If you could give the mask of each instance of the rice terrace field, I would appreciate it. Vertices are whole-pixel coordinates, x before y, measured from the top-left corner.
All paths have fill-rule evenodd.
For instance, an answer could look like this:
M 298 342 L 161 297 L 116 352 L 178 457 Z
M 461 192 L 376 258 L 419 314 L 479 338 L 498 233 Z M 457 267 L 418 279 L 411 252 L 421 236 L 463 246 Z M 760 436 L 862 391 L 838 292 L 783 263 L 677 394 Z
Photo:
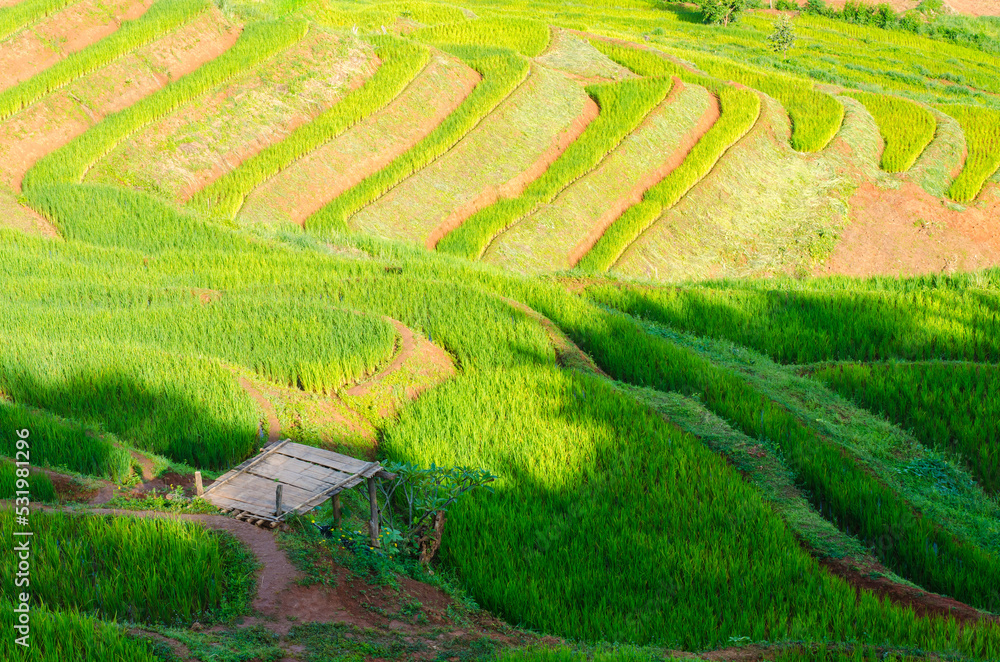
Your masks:
M 895 0 L 889 4 L 772 0 L 0 0 L 0 660 L 51 662 L 363 662 L 389 660 L 532 662 L 772 661 L 777 662 L 1000 662 L 1000 3 L 983 0 Z M 212 505 L 223 475 L 284 440 L 381 464 L 383 476 L 272 525 Z

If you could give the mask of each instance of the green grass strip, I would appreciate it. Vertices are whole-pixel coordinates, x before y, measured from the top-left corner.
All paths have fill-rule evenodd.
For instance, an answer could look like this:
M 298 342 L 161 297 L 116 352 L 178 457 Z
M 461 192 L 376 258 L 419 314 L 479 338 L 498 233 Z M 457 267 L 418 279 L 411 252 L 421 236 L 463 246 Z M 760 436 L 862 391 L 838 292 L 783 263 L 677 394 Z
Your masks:
M 515 18 L 486 18 L 488 19 L 463 20 L 443 25 L 432 26 L 415 31 L 411 36 L 416 39 L 430 43 L 483 46 L 510 49 L 528 57 L 536 57 L 542 53 L 550 42 L 550 27 L 539 21 Z
M 333 139 L 366 117 L 383 108 L 393 99 L 397 97 L 428 62 L 431 54 L 427 48 L 390 38 L 376 52 L 382 63 L 373 76 L 359 88 L 349 93 L 344 99 L 309 123 L 300 127 L 280 142 L 270 145 L 197 193 L 190 201 L 191 206 L 213 214 L 234 218 L 251 192 L 264 181 L 280 172 L 295 161 Z
M 850 92 L 845 95 L 856 99 L 861 102 L 873 117 L 885 142 L 885 147 L 881 160 L 881 167 L 885 172 L 895 173 L 908 171 L 934 137 L 937 126 L 936 120 L 931 112 L 924 107 L 910 100 L 888 95 L 860 92 Z
M 438 250 L 471 259 L 478 259 L 496 236 L 518 220 L 550 202 L 570 184 L 596 167 L 610 151 L 617 147 L 666 96 L 673 84 L 670 78 L 628 80 L 612 84 L 589 86 L 586 90 L 600 107 L 600 114 L 542 175 L 533 181 L 518 198 L 501 200 L 469 217 L 463 225 L 443 238 L 437 246 Z
M 23 0 L 17 4 L 0 9 L 0 40 L 3 40 L 23 28 L 77 1 L 78 0 Z
M 124 110 L 108 115 L 100 122 L 59 149 L 46 155 L 26 174 L 22 186 L 25 190 L 42 185 L 79 182 L 92 164 L 112 151 L 120 141 L 147 125 L 163 117 L 185 103 L 233 77 L 244 73 L 250 68 L 299 40 L 307 33 L 307 22 L 299 20 L 281 20 L 249 25 L 234 46 L 217 58 Z
M 471 130 L 522 82 L 529 72 L 530 62 L 513 53 L 468 59 L 466 63 L 484 77 L 463 103 L 427 136 L 411 149 L 378 172 L 370 176 L 329 203 L 307 219 L 305 226 L 310 231 L 347 231 L 347 220 L 365 206 L 377 199 L 406 178 L 429 164 L 450 149 Z
M 692 58 L 694 62 L 707 73 L 722 80 L 730 80 L 761 91 L 779 101 L 787 111 L 792 124 L 791 147 L 800 152 L 817 152 L 826 147 L 840 129 L 845 112 L 843 105 L 832 96 L 814 89 L 813 81 L 796 78 L 776 73 L 754 70 L 713 56 L 699 55 Z
M 21 84 L 0 92 L 0 121 L 18 112 L 47 94 L 79 78 L 104 66 L 131 51 L 149 43 L 208 9 L 209 0 L 159 0 L 141 18 L 125 22 L 116 32 L 104 39 L 68 56 L 63 60 Z
M 681 164 L 666 177 L 647 191 L 642 202 L 630 208 L 612 224 L 591 250 L 581 260 L 578 267 L 590 271 L 607 271 L 630 245 L 665 211 L 673 206 L 696 184 L 709 173 L 724 153 L 752 128 L 760 113 L 760 99 L 754 91 L 727 86 L 717 89 L 722 112 L 720 118 L 695 145 Z
M 950 198 L 961 203 L 970 202 L 976 198 L 987 180 L 1000 168 L 1000 111 L 985 108 L 953 104 L 938 104 L 934 106 L 958 121 L 966 137 L 968 148 L 968 154 L 965 165 L 960 175 L 956 178 L 948 192 Z

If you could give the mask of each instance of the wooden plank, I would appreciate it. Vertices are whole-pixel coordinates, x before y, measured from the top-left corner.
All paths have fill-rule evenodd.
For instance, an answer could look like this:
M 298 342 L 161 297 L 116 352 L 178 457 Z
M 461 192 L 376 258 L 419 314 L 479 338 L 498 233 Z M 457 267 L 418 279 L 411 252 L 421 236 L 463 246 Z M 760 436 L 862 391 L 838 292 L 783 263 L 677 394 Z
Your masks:
M 272 446 L 266 447 L 264 452 L 246 461 L 226 474 L 226 478 L 215 482 L 205 494 L 233 480 L 239 473 L 244 472 L 250 468 L 266 459 L 269 455 L 278 451 L 285 446 L 292 443 L 287 439 Z M 229 477 L 229 473 L 235 474 Z
M 250 495 L 261 494 L 273 500 L 276 483 L 272 480 L 253 475 L 252 473 L 244 473 L 240 478 L 237 484 L 243 493 Z M 289 504 L 296 503 L 300 503 L 304 500 L 310 497 L 313 493 L 291 484 L 285 484 L 284 494 L 283 495 Z
M 210 502 L 218 506 L 233 509 L 238 509 L 240 513 L 237 518 L 248 512 L 258 516 L 267 517 L 274 520 L 273 515 L 266 512 L 258 512 L 262 507 L 255 504 L 250 504 L 237 500 L 226 497 L 213 497 Z
M 295 477 L 300 476 L 310 481 L 325 481 L 327 485 L 338 482 L 354 472 L 344 472 L 329 468 L 319 466 L 297 458 L 285 457 L 280 461 L 271 457 L 248 472 L 262 477 L 275 479 L 292 484 L 296 484 Z M 306 487 L 303 483 L 302 487 Z
M 364 480 L 360 475 L 355 475 L 339 483 L 334 485 L 324 492 L 316 495 L 310 499 L 301 503 L 294 511 L 300 514 L 315 507 L 333 495 L 347 489 L 350 489 L 359 484 Z
M 290 444 L 291 448 L 282 449 L 281 454 L 310 462 L 319 465 L 352 473 L 363 470 L 369 463 L 358 459 L 336 453 L 299 444 Z

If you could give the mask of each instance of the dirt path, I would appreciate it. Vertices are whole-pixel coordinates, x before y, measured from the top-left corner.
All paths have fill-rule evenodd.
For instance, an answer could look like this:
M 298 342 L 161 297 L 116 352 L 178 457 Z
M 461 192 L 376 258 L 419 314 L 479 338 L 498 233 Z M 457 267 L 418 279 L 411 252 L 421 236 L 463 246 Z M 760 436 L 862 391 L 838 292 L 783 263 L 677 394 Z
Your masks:
M 454 374 L 455 370 L 452 358 L 447 352 L 412 330 L 397 320 L 386 317 L 386 321 L 393 325 L 402 340 L 400 350 L 389 365 L 369 380 L 356 385 L 345 391 L 347 396 L 359 397 L 373 392 L 380 383 L 384 383 L 393 375 L 409 367 L 409 372 L 421 372 L 440 375 L 445 378 Z M 414 399 L 430 385 L 424 385 L 420 387 L 407 387 L 407 397 Z
M 599 116 L 600 110 L 595 101 L 588 96 L 580 113 L 569 125 L 554 137 L 549 147 L 525 170 L 499 187 L 487 187 L 476 198 L 452 211 L 431 233 L 425 241 L 425 247 L 432 251 L 444 236 L 458 228 L 473 214 L 495 203 L 501 198 L 513 198 L 521 195 L 529 184 L 545 173 L 554 161 L 562 155 L 571 144 L 577 140 L 591 122 Z
M 326 204 L 407 152 L 429 134 L 464 101 L 482 78 L 479 74 L 453 57 L 438 53 L 434 55 L 428 65 L 414 78 L 400 95 L 381 110 L 366 118 L 327 144 L 311 152 L 260 186 L 247 199 L 239 215 L 247 222 L 268 223 L 280 220 L 300 224 Z
M 239 377 L 239 384 L 247 393 L 253 399 L 254 399 L 264 412 L 267 423 L 267 438 L 268 444 L 280 440 L 280 423 L 274 406 L 271 401 L 267 398 L 258 390 L 244 377 Z
M 713 95 L 708 107 L 698 121 L 688 132 L 677 147 L 660 167 L 645 174 L 633 187 L 630 191 L 613 202 L 607 210 L 598 219 L 590 233 L 574 247 L 568 258 L 568 263 L 573 267 L 588 253 L 607 230 L 630 207 L 641 202 L 647 190 L 664 179 L 675 169 L 680 166 L 698 141 L 711 129 L 721 116 L 721 109 L 717 98 Z M 671 97 L 679 95 L 685 86 L 679 78 L 674 77 L 674 87 L 671 91 Z
M 168 82 L 193 71 L 229 48 L 239 36 L 239 31 L 231 27 L 217 10 L 213 8 L 174 32 L 47 97 L 0 124 L 0 182 L 8 184 L 18 192 L 24 175 L 40 158 L 64 145 L 110 113 L 121 110 L 165 86 Z
M 98 0 L 82 0 L 48 17 L 4 43 L 0 51 L 0 90 L 14 86 L 58 62 L 67 56 L 114 33 L 123 21 L 136 19 L 147 11 L 155 0 L 111 0 L 105 3 Z

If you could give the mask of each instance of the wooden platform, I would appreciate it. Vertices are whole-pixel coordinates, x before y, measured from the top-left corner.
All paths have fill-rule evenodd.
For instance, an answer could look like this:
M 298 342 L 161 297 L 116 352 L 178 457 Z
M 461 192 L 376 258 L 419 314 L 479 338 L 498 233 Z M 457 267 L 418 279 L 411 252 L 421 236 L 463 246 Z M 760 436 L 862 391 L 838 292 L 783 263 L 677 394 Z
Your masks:
M 378 478 L 394 478 L 377 462 L 369 462 L 333 452 L 283 440 L 271 444 L 263 449 L 261 453 L 236 467 L 222 476 L 205 490 L 203 497 L 219 508 L 256 523 L 274 526 L 290 513 L 302 514 L 318 506 L 328 499 L 367 480 Z M 280 507 L 277 497 L 280 485 Z

